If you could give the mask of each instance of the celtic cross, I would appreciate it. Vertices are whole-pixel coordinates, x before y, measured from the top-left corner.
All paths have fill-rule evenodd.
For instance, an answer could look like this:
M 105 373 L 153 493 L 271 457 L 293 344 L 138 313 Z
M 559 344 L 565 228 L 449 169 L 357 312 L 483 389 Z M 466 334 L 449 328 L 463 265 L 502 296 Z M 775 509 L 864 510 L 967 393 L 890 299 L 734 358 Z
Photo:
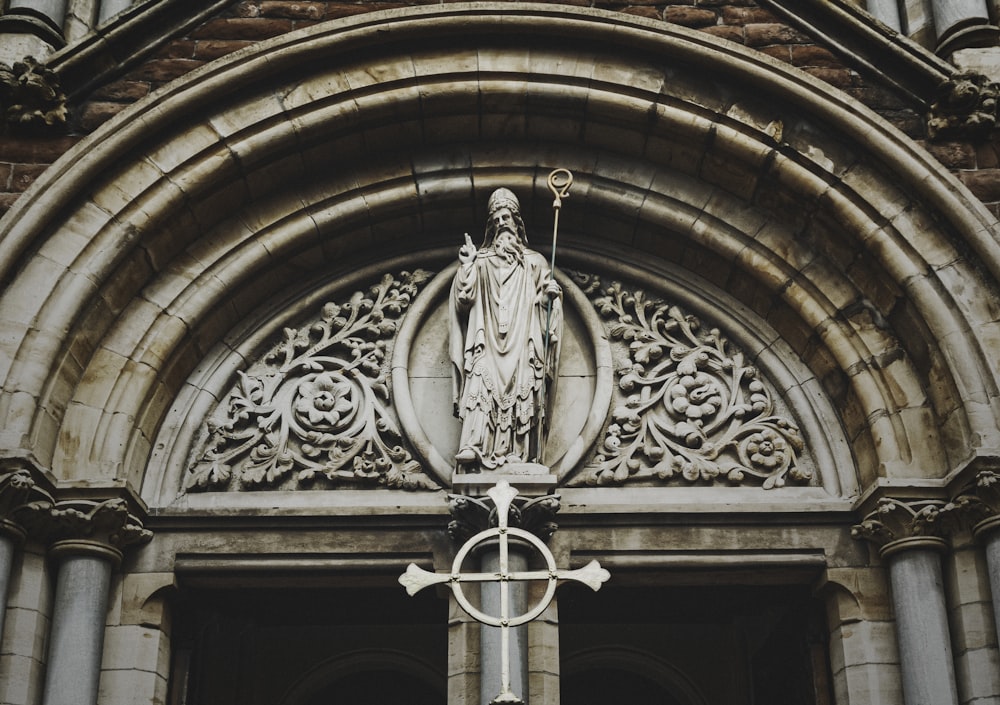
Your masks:
M 480 532 L 469 539 L 457 552 L 450 574 L 440 574 L 427 571 L 411 563 L 398 579 L 410 596 L 431 585 L 448 583 L 459 605 L 472 617 L 483 624 L 501 629 L 501 678 L 500 691 L 490 704 L 519 704 L 524 702 L 510 689 L 510 629 L 531 621 L 538 617 L 550 603 L 559 580 L 576 580 L 597 591 L 611 575 L 595 560 L 582 568 L 574 570 L 558 569 L 552 554 L 542 540 L 526 530 L 509 526 L 509 513 L 511 504 L 518 492 L 505 481 L 501 481 L 486 493 L 494 501 L 498 525 Z M 546 592 L 537 604 L 522 614 L 512 615 L 510 607 L 510 582 L 515 581 L 543 581 L 547 581 Z M 463 583 L 481 583 L 498 582 L 500 587 L 499 615 L 488 614 L 472 605 L 462 589 Z M 497 572 L 463 573 L 461 569 L 466 558 L 475 547 L 495 539 L 499 545 L 499 564 Z M 546 569 L 533 571 L 511 571 L 509 558 L 510 538 L 521 539 L 536 549 L 543 558 Z

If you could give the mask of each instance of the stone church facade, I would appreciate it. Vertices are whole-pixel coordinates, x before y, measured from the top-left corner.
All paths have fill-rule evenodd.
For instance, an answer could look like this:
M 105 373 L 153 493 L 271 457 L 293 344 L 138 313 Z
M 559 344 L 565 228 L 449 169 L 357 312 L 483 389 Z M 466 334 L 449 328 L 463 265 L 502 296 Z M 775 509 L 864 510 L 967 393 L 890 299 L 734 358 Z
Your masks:
M 409 564 L 447 575 L 462 541 L 490 520 L 480 494 L 502 472 L 459 473 L 448 346 L 449 294 L 464 234 L 481 243 L 489 195 L 502 186 L 518 196 L 531 247 L 551 257 L 555 222 L 549 173 L 567 168 L 574 180 L 559 213 L 555 262 L 565 318 L 545 449 L 546 477 L 507 477 L 522 494 L 513 522 L 543 539 L 561 569 L 599 561 L 612 575 L 597 593 L 569 582 L 522 632 L 521 696 L 534 705 L 622 700 L 683 705 L 944 705 L 1000 703 L 1000 372 L 1000 178 L 996 134 L 1000 88 L 997 7 L 985 0 L 846 3 L 842 0 L 691 0 L 673 3 L 597 4 L 8 0 L 0 16 L 0 517 L 0 704 L 315 705 L 334 702 L 480 703 L 495 653 L 446 587 L 408 596 L 397 580 Z M 544 584 L 528 584 L 525 600 L 541 600 Z

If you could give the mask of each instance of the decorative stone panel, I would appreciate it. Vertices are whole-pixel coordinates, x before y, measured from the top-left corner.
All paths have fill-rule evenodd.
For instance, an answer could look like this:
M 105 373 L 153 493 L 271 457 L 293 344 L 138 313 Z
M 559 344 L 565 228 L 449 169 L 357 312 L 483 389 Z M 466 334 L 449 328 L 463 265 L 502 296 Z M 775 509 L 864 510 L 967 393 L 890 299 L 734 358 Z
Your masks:
M 454 272 L 449 267 L 432 279 L 423 269 L 386 275 L 366 289 L 329 300 L 312 317 L 285 329 L 260 357 L 246 365 L 203 426 L 183 484 L 187 491 L 387 488 L 431 491 L 451 484 L 458 423 L 452 416 L 452 380 L 447 353 L 447 295 Z M 635 284 L 608 280 L 594 273 L 573 272 L 560 276 L 567 322 L 554 398 L 548 452 L 553 473 L 569 486 L 665 485 L 746 485 L 771 490 L 790 484 L 816 485 L 816 474 L 800 428 L 765 375 L 723 330 Z

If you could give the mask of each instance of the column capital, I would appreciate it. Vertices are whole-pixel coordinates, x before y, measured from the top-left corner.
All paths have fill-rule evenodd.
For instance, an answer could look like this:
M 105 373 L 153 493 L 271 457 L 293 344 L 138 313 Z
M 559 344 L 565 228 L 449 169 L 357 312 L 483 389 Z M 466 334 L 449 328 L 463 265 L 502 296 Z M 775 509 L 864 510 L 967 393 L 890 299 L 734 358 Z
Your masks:
M 949 503 L 946 511 L 960 521 L 971 527 L 974 535 L 978 537 L 1000 527 L 1000 471 L 988 469 L 979 471 L 967 484 L 963 486 Z
M 862 522 L 851 528 L 852 538 L 869 541 L 877 546 L 882 557 L 887 557 L 903 550 L 918 549 L 944 550 L 948 547 L 944 536 L 946 529 L 942 520 L 942 511 L 948 503 L 938 499 L 906 500 L 891 498 L 878 499 L 876 509 L 867 515 Z
M 31 514 L 51 507 L 53 503 L 52 494 L 42 485 L 47 484 L 34 466 L 26 461 L 7 459 L 0 464 L 0 534 L 9 536 L 21 541 L 27 534 Z
M 78 499 L 59 501 L 49 506 L 46 511 L 35 512 L 32 529 L 51 545 L 52 554 L 56 556 L 79 555 L 84 554 L 110 559 L 115 563 L 119 562 L 125 549 L 147 543 L 152 539 L 152 532 L 144 527 L 141 520 L 131 512 L 125 499 L 116 497 L 102 500 Z

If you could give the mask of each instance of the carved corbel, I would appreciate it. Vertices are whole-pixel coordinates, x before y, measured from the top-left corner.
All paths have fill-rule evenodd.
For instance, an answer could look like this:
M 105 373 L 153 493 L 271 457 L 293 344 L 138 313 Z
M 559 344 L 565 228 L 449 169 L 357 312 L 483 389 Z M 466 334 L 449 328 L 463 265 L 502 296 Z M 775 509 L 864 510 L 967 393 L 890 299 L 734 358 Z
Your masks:
M 448 527 L 448 532 L 452 539 L 459 543 L 463 543 L 479 532 L 498 526 L 498 515 L 493 500 L 488 497 L 479 498 L 452 494 L 448 499 L 450 513 L 453 518 Z M 554 520 L 555 514 L 560 510 L 560 499 L 558 495 L 548 495 L 540 497 L 530 498 L 517 495 L 511 502 L 508 521 L 508 525 L 528 531 L 546 541 L 554 534 L 558 527 Z
M 30 524 L 30 516 L 37 512 L 49 510 L 53 503 L 52 497 L 36 480 L 32 472 L 28 467 L 17 465 L 10 468 L 0 469 L 0 534 L 8 536 L 20 541 L 28 534 L 26 524 Z
M 152 532 L 144 528 L 140 519 L 130 512 L 127 502 L 119 497 L 105 500 L 70 500 L 57 502 L 44 511 L 33 513 L 33 529 L 51 545 L 50 554 L 55 555 L 78 554 L 95 555 L 109 559 L 116 565 L 120 563 L 126 548 L 147 543 L 152 539 Z
M 67 121 L 67 98 L 61 88 L 57 73 L 29 56 L 11 66 L 0 62 L 0 112 L 7 127 L 14 133 L 47 132 L 57 128 L 64 128 Z
M 880 555 L 884 558 L 902 550 L 914 548 L 928 548 L 940 551 L 948 546 L 945 539 L 946 527 L 941 514 L 947 503 L 941 500 L 925 500 L 905 501 L 892 498 L 883 498 L 878 501 L 876 509 L 866 516 L 862 522 L 852 527 L 851 532 L 853 538 L 870 541 L 878 547 Z
M 936 97 L 930 108 L 927 118 L 927 129 L 929 140 L 942 141 L 956 139 L 985 140 L 997 125 L 998 100 L 1000 96 L 1000 84 L 992 81 L 984 75 L 972 72 L 963 72 L 954 75 L 939 86 Z

